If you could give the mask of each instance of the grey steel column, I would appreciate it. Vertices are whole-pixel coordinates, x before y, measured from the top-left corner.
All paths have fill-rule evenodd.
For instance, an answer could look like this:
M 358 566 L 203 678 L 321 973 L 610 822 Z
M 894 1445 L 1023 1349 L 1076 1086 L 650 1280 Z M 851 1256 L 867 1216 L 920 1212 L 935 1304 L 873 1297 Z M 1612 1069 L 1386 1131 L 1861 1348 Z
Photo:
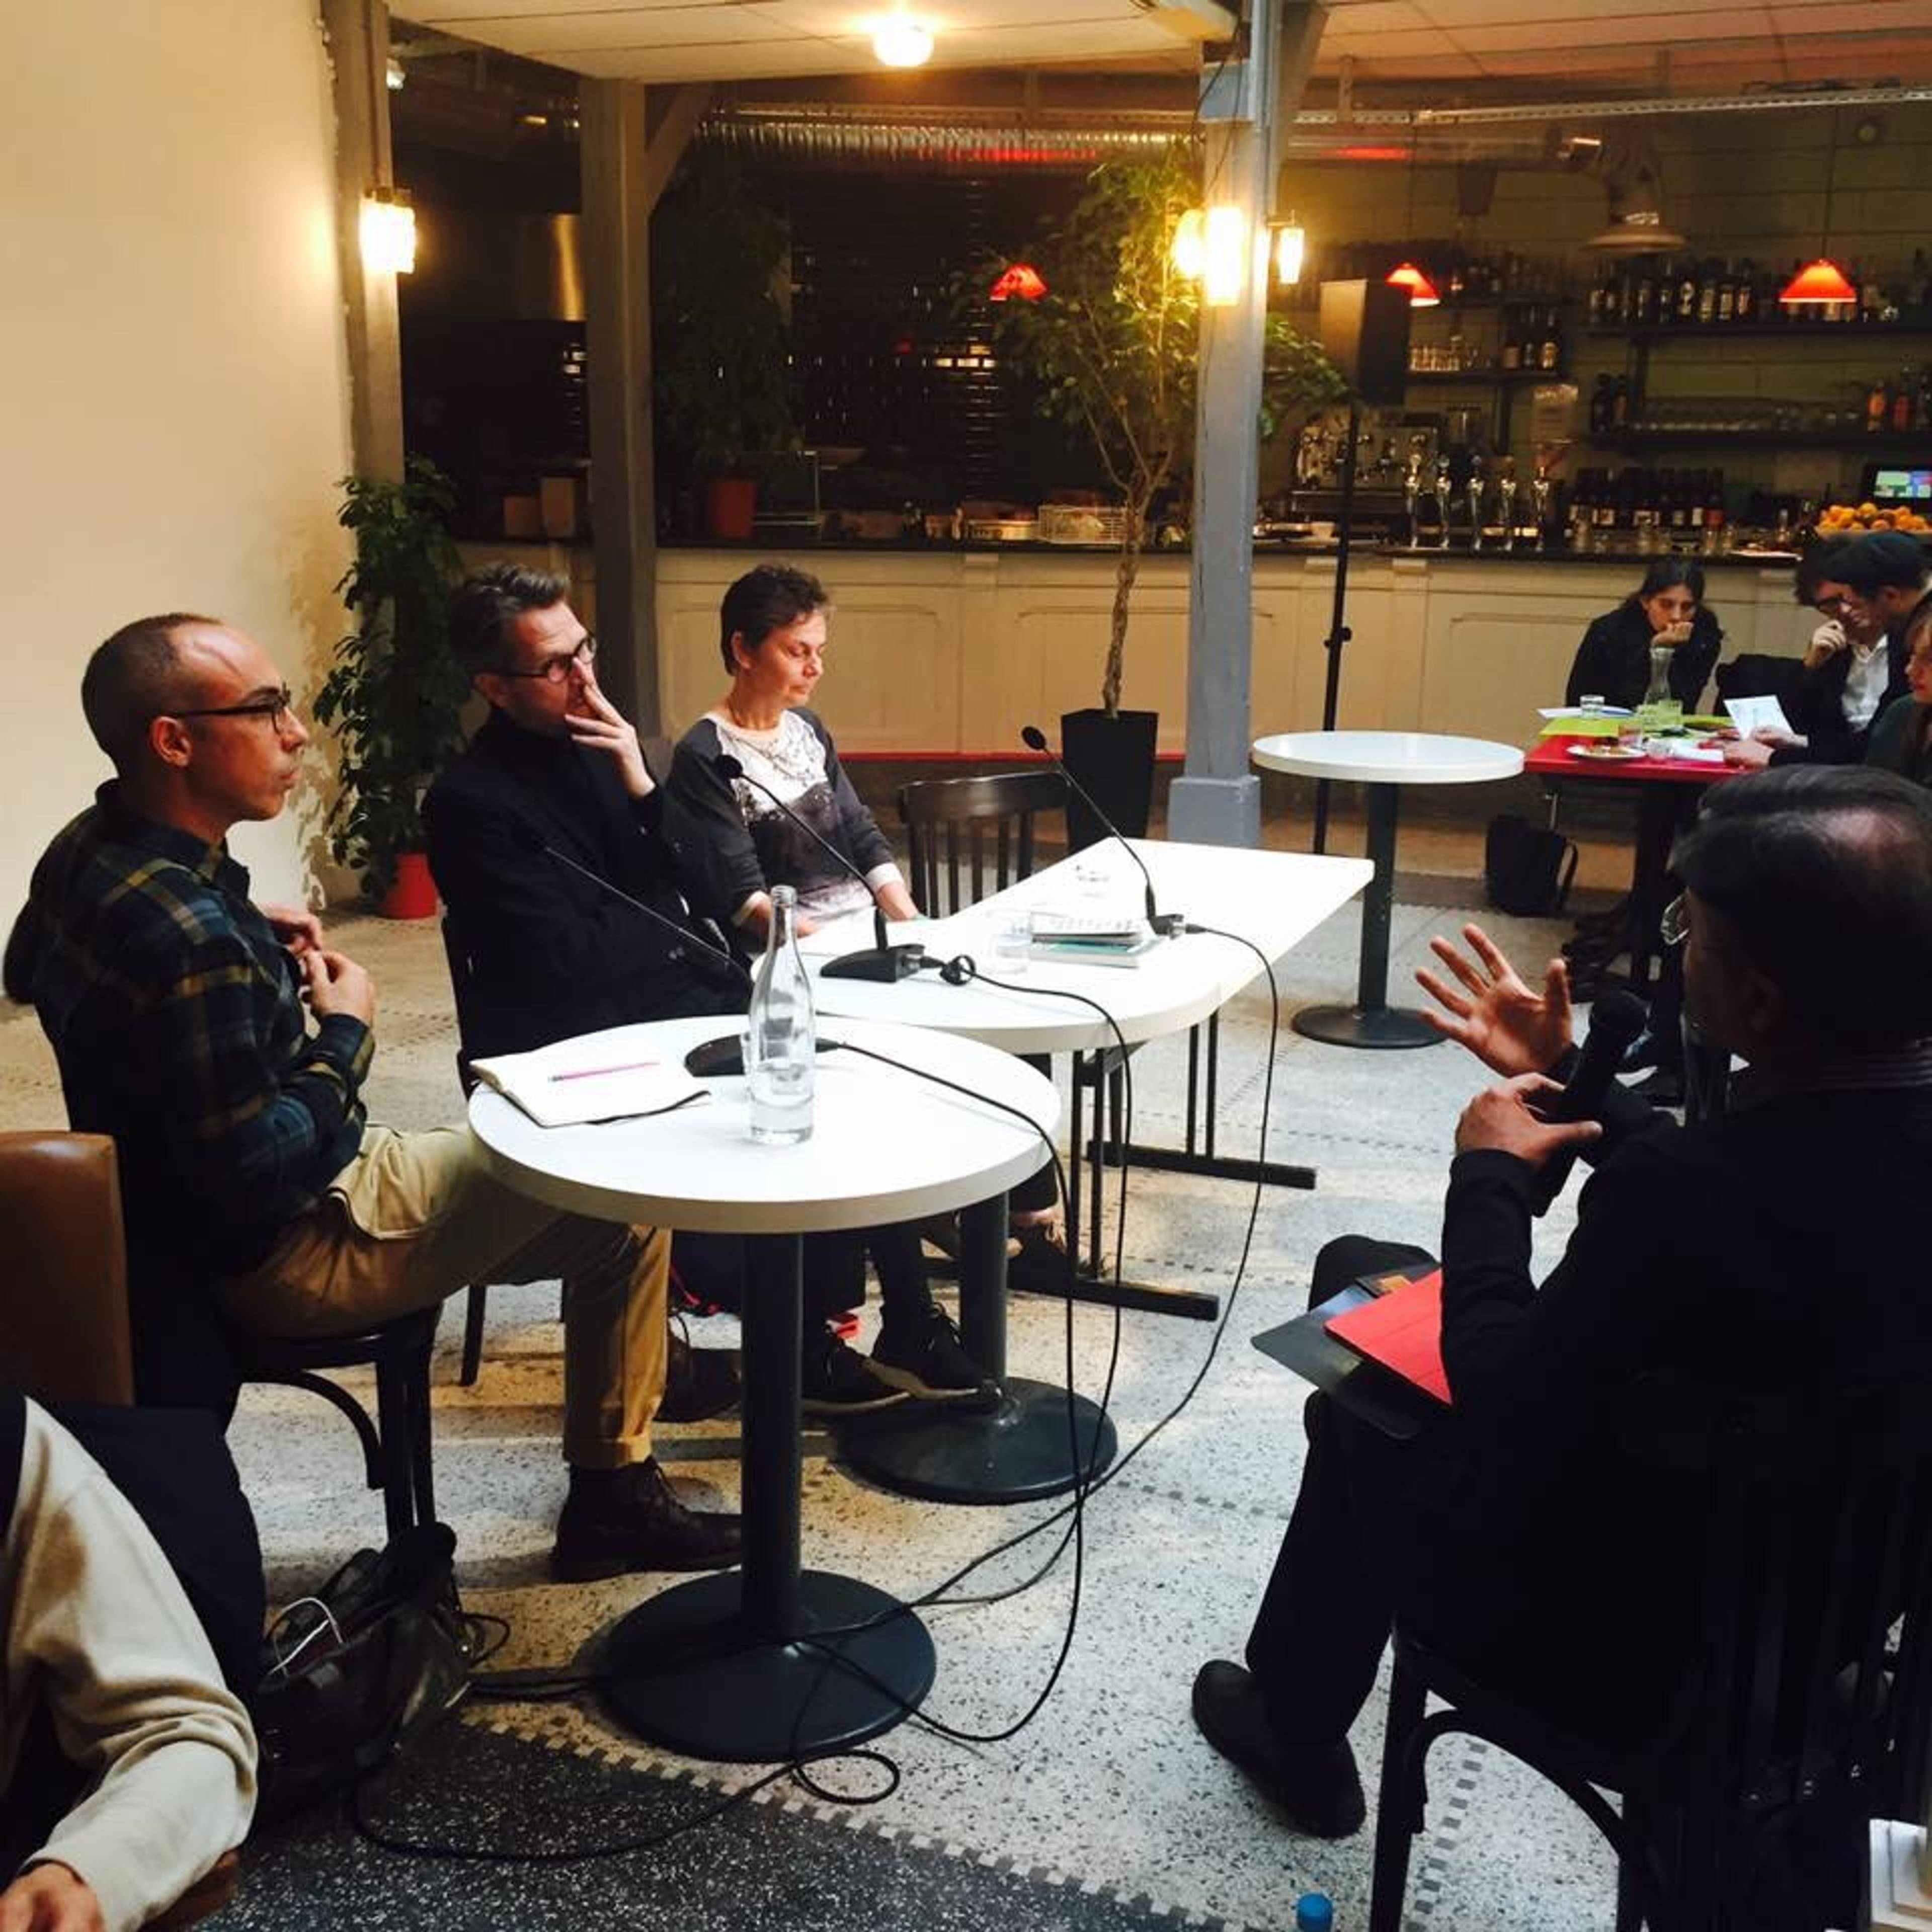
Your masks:
M 1259 843 L 1259 779 L 1250 771 L 1252 529 L 1257 497 L 1258 436 L 1268 277 L 1264 224 L 1273 195 L 1277 120 L 1294 112 L 1327 15 L 1316 0 L 1250 0 L 1246 57 L 1210 68 L 1202 91 L 1204 201 L 1234 202 L 1246 211 L 1257 232 L 1256 258 L 1243 298 L 1228 308 L 1201 308 L 1190 622 L 1186 768 L 1168 796 L 1168 832 L 1173 838 L 1253 848 Z

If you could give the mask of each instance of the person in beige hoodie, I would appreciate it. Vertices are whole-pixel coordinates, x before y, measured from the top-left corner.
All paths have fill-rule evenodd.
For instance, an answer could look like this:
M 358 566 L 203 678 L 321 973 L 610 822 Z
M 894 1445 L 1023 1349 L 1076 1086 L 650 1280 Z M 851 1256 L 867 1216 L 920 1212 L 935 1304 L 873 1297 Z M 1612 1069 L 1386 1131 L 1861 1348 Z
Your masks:
M 209 1642 L 166 1558 L 131 1506 L 75 1439 L 42 1408 L 14 1393 L 0 1395 L 0 1815 L 39 1795 L 11 1789 L 28 1728 L 44 1703 L 62 1752 L 88 1780 L 82 1797 L 59 1819 L 0 1892 L 0 1932 L 131 1932 L 172 1904 L 245 1835 L 256 1801 L 256 1743 L 244 1707 L 225 1687 Z

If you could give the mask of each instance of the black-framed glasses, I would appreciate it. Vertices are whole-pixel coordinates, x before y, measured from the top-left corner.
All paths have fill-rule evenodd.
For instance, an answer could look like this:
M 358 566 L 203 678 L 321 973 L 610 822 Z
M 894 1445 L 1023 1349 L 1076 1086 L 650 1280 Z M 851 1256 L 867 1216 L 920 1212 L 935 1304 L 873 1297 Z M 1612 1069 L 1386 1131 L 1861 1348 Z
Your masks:
M 292 712 L 292 694 L 286 686 L 279 691 L 235 704 L 221 706 L 178 709 L 166 714 L 177 718 L 264 717 L 270 721 L 272 728 L 278 733 L 286 730 Z
M 499 667 L 495 674 L 507 677 L 541 681 L 553 684 L 564 683 L 574 667 L 587 667 L 594 661 L 597 646 L 595 635 L 588 632 L 573 651 L 550 657 L 539 668 L 532 670 Z
M 1659 920 L 1659 935 L 1665 946 L 1673 947 L 1682 944 L 1688 937 L 1689 926 L 1686 896 L 1680 892 L 1664 908 Z

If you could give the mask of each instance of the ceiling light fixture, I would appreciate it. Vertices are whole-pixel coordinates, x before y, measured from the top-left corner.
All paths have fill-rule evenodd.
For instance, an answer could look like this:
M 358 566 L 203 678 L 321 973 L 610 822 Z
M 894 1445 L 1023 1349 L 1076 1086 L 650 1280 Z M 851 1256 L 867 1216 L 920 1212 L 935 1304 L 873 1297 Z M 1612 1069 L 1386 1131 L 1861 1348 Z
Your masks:
M 1439 306 L 1441 298 L 1438 289 L 1422 268 L 1406 256 L 1384 278 L 1389 286 L 1402 289 L 1408 293 L 1412 309 Z M 1417 145 L 1412 134 L 1409 146 L 1404 245 L 1412 245 L 1417 155 Z
M 932 28 L 911 16 L 901 13 L 880 22 L 874 29 L 872 44 L 875 56 L 883 65 L 898 68 L 913 68 L 926 63 L 934 50 L 934 36 Z
M 1012 298 L 1036 302 L 1046 295 L 1048 287 L 1037 270 L 1028 262 L 1018 262 L 1010 265 L 997 279 L 989 290 L 988 300 L 998 303 Z
M 1828 122 L 1828 167 L 1820 256 L 1800 269 L 1780 292 L 1779 304 L 1786 308 L 1828 307 L 1858 302 L 1858 292 L 1829 255 L 1829 238 L 1835 182 L 1836 141 L 1835 118 Z

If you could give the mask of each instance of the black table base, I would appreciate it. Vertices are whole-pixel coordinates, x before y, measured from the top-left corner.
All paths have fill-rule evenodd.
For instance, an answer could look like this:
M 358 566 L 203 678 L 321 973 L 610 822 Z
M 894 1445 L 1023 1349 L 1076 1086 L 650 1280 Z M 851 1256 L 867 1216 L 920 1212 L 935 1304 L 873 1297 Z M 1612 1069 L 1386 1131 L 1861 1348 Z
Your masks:
M 1294 1031 L 1319 1042 L 1358 1048 L 1386 1049 L 1420 1048 L 1438 1043 L 1442 1038 L 1414 1010 L 1390 1007 L 1387 998 L 1399 788 L 1393 783 L 1372 782 L 1366 784 L 1367 852 L 1374 873 L 1364 894 L 1357 1000 L 1352 1006 L 1327 1005 L 1302 1010 L 1290 1020 Z
M 843 1457 L 854 1469 L 896 1493 L 943 1503 L 1005 1504 L 1058 1495 L 1072 1488 L 1078 1474 L 1106 1469 L 1118 1451 L 1114 1426 L 1093 1401 L 1074 1395 L 1074 1441 L 1070 1440 L 1067 1394 L 1064 1388 L 1034 1381 L 1009 1378 L 1004 1383 L 1004 1398 L 996 1411 L 950 1415 L 941 1405 L 921 1405 L 916 1414 L 902 1408 L 844 1432 Z
M 1324 1042 L 1362 1048 L 1398 1049 L 1423 1047 L 1438 1043 L 1444 1037 L 1431 1028 L 1418 1010 L 1388 1006 L 1326 1005 L 1303 1009 L 1292 1017 L 1291 1025 L 1296 1033 Z
M 680 1584 L 641 1606 L 619 1623 L 604 1648 L 605 1701 L 618 1718 L 644 1738 L 694 1756 L 736 1762 L 779 1762 L 840 1749 L 894 1726 L 930 1688 L 936 1667 L 931 1639 L 915 1614 L 892 1597 L 856 1580 L 800 1568 L 802 1268 L 799 1237 L 760 1234 L 747 1237 L 742 1316 L 743 1569 Z
M 1114 1426 L 1093 1402 L 1075 1395 L 1075 1436 L 1070 1439 L 1066 1392 L 1050 1384 L 1006 1378 L 1007 1199 L 1004 1193 L 962 1209 L 959 1264 L 961 1340 L 967 1354 L 1003 1384 L 1004 1400 L 995 1410 L 974 1412 L 945 1403 L 914 1403 L 856 1420 L 842 1433 L 842 1454 L 854 1468 L 891 1491 L 927 1500 L 965 1504 L 1001 1504 L 1058 1495 L 1109 1466 L 1118 1448 Z
M 746 1616 L 743 1577 L 731 1572 L 683 1583 L 642 1605 L 617 1624 L 604 1650 L 604 1701 L 620 1722 L 649 1741 L 689 1756 L 733 1762 L 782 1762 L 847 1748 L 890 1730 L 922 1700 L 933 1682 L 936 1662 L 931 1638 L 916 1615 L 888 1594 L 852 1578 L 809 1570 L 798 1576 L 795 1634 L 788 1637 L 760 1636 Z

